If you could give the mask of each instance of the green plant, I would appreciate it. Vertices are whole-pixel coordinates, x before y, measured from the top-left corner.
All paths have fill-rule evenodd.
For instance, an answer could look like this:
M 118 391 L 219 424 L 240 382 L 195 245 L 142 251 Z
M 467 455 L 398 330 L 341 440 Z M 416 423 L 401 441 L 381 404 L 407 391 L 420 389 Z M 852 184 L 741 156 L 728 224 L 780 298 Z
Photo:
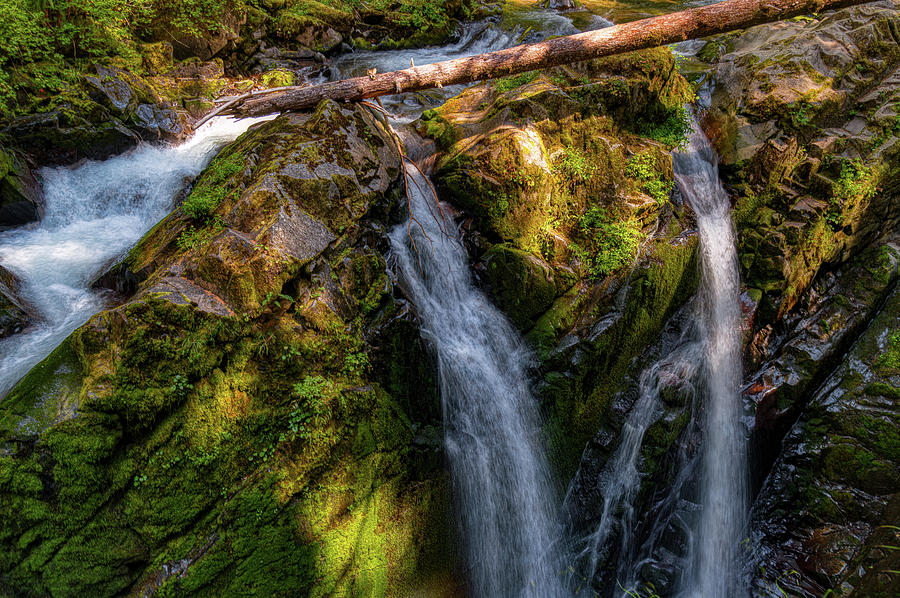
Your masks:
M 796 129 L 802 128 L 810 124 L 812 117 L 811 112 L 812 108 L 808 102 L 801 100 L 790 105 L 787 112 L 790 124 Z
M 595 167 L 584 154 L 571 147 L 566 147 L 563 151 L 562 159 L 555 169 L 574 182 L 587 182 L 592 177 Z
M 669 148 L 683 148 L 687 146 L 689 133 L 692 129 L 691 114 L 687 108 L 680 106 L 668 111 L 663 121 L 650 123 L 644 122 L 638 126 L 638 133 L 664 144 Z
M 641 152 L 631 157 L 626 164 L 625 172 L 626 176 L 642 181 L 641 189 L 656 200 L 660 204 L 666 203 L 673 187 L 672 181 L 666 181 L 661 178 L 656 158 L 651 152 Z
M 585 267 L 590 278 L 596 280 L 616 272 L 631 262 L 637 253 L 643 235 L 635 222 L 629 221 L 622 221 L 612 218 L 605 209 L 593 205 L 579 220 L 579 228 L 589 244 L 591 250 L 586 250 L 575 244 L 572 245 L 572 251 Z
M 875 178 L 871 168 L 864 165 L 860 159 L 846 160 L 841 163 L 841 169 L 839 177 L 832 185 L 832 194 L 829 200 L 829 207 L 825 215 L 827 221 L 838 228 L 842 225 L 843 214 L 849 209 L 874 196 L 877 190 Z

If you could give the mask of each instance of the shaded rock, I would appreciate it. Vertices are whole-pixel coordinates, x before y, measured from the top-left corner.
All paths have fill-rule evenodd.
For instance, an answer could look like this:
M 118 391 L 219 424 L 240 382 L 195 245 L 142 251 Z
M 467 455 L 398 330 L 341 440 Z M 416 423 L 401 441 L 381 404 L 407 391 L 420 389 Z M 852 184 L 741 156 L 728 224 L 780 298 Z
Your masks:
M 814 390 L 820 385 L 872 318 L 897 279 L 900 256 L 895 242 L 875 247 L 862 253 L 836 273 L 823 276 L 812 285 L 795 311 L 778 327 L 767 327 L 749 348 L 750 362 L 763 363 L 756 372 L 748 376 L 744 396 L 754 403 L 755 421 L 751 427 L 750 450 L 754 482 L 758 487 L 780 451 L 780 441 L 797 419 Z
M 487 251 L 483 257 L 485 268 L 484 276 L 492 295 L 500 308 L 509 315 L 515 325 L 521 329 L 530 329 L 534 323 L 534 318 L 547 310 L 556 298 L 557 288 L 552 269 L 538 257 L 523 251 L 499 243 Z
M 44 197 L 39 183 L 26 161 L 14 152 L 0 148 L 0 228 L 19 225 L 39 220 L 43 217 L 44 209 Z
M 833 587 L 848 596 L 890 596 L 898 593 L 897 577 L 891 572 L 893 554 L 887 548 L 898 537 L 895 526 L 900 482 L 900 456 L 896 434 L 900 417 L 900 381 L 896 358 L 900 343 L 900 293 L 894 291 L 881 311 L 839 367 L 815 395 L 804 414 L 785 439 L 783 449 L 753 508 L 750 539 L 756 558 L 755 589 L 762 595 L 820 596 Z M 879 547 L 876 541 L 890 539 Z
M 35 312 L 19 297 L 21 282 L 17 276 L 0 265 L 0 338 L 2 338 L 21 331 L 37 319 Z

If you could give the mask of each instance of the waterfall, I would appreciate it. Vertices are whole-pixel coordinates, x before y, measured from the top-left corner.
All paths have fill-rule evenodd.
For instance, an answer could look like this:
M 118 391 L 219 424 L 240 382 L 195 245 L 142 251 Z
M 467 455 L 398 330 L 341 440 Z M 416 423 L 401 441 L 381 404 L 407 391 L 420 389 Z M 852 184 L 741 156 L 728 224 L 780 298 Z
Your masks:
M 673 154 L 676 182 L 685 200 L 695 211 L 700 238 L 702 286 L 695 309 L 697 313 L 677 348 L 644 371 L 640 378 L 638 398 L 630 410 L 616 450 L 600 476 L 602 507 L 598 525 L 581 543 L 587 578 L 592 578 L 603 560 L 609 561 L 614 530 L 619 534 L 617 577 L 628 597 L 640 586 L 643 566 L 659 558 L 660 549 L 680 573 L 680 598 L 731 598 L 746 594 L 737 586 L 739 548 L 748 506 L 745 431 L 741 423 L 742 408 L 739 390 L 741 378 L 739 280 L 735 235 L 731 219 L 729 198 L 719 181 L 716 154 L 695 122 L 688 147 Z M 650 510 L 646 538 L 638 538 L 633 505 L 641 481 L 640 458 L 645 432 L 662 414 L 660 391 L 664 386 L 675 387 L 693 397 L 693 420 L 685 432 L 669 492 Z M 680 536 L 688 554 L 671 555 L 672 532 Z M 699 451 L 694 439 L 702 439 Z
M 445 443 L 474 595 L 483 598 L 551 598 L 564 596 L 561 558 L 557 557 L 560 531 L 544 452 L 536 403 L 528 384 L 529 355 L 519 336 L 501 312 L 473 284 L 466 253 L 450 219 L 442 220 L 424 177 L 409 168 L 412 220 L 391 231 L 392 254 L 401 274 L 403 286 L 417 308 L 423 337 L 429 342 L 437 358 L 443 412 Z
M 733 597 L 744 593 L 738 586 L 738 554 L 748 508 L 748 473 L 744 427 L 741 423 L 742 405 L 739 390 L 742 375 L 741 352 L 741 314 L 739 301 L 740 287 L 735 233 L 731 219 L 730 200 L 719 179 L 716 156 L 708 140 L 695 122 L 688 149 L 673 154 L 676 180 L 683 195 L 696 214 L 700 237 L 702 275 L 700 330 L 704 348 L 704 367 L 705 395 L 699 517 L 689 552 L 692 567 L 682 581 L 683 598 Z
M 105 293 L 90 288 L 94 280 L 172 209 L 175 197 L 203 168 L 221 147 L 261 119 L 236 120 L 220 117 L 204 125 L 186 142 L 178 146 L 142 146 L 128 153 L 102 161 L 88 161 L 74 167 L 43 168 L 39 171 L 46 202 L 44 219 L 40 223 L 0 233 L 0 263 L 23 281 L 22 297 L 37 313 L 41 322 L 27 330 L 0 341 L 0 399 L 29 370 L 48 355 L 73 331 L 108 304 Z

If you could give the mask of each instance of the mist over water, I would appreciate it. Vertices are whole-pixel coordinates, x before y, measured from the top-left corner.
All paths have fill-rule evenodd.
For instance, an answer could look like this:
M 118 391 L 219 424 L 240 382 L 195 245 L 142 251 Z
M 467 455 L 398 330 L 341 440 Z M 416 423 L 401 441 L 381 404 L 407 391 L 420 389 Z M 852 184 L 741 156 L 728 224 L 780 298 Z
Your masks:
M 107 304 L 106 293 L 91 288 L 91 283 L 172 209 L 176 195 L 197 175 L 223 145 L 232 140 L 254 123 L 266 119 L 243 119 L 218 118 L 203 126 L 186 142 L 178 146 L 142 146 L 128 153 L 102 161 L 88 161 L 74 167 L 43 168 L 38 172 L 46 199 L 45 218 L 39 223 L 0 233 L 0 263 L 22 280 L 21 298 L 37 313 L 38 323 L 30 328 L 0 341 L 0 399 L 30 369 L 48 355 L 72 332 Z
M 568 595 L 564 592 L 563 560 L 559 555 L 561 530 L 556 515 L 556 502 L 548 471 L 535 399 L 530 391 L 527 372 L 530 356 L 518 334 L 504 316 L 472 282 L 467 256 L 451 219 L 440 217 L 424 177 L 410 168 L 412 212 L 417 222 L 400 225 L 391 232 L 392 254 L 402 278 L 402 285 L 416 306 L 422 333 L 433 349 L 437 362 L 443 410 L 445 442 L 458 516 L 474 595 L 480 598 L 554 598 Z

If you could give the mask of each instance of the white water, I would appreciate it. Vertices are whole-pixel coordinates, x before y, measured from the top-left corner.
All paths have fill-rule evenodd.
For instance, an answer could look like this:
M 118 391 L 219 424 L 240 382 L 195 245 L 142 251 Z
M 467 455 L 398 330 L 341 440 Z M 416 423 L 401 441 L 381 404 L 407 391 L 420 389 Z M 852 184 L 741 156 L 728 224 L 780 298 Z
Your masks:
M 696 214 L 700 237 L 702 276 L 700 329 L 704 350 L 704 367 L 705 395 L 699 519 L 689 550 L 691 568 L 683 578 L 681 596 L 685 598 L 729 598 L 745 594 L 738 584 L 738 556 L 748 505 L 747 464 L 745 434 L 741 423 L 742 407 L 739 391 L 742 372 L 740 345 L 741 325 L 739 278 L 735 233 L 731 219 L 730 200 L 719 179 L 715 152 L 695 122 L 689 149 L 674 154 L 676 181 L 683 195 Z
M 624 597 L 642 585 L 641 566 L 654 560 L 661 539 L 673 528 L 680 529 L 689 553 L 680 562 L 681 575 L 678 592 L 680 598 L 731 598 L 744 595 L 737 584 L 739 547 L 747 510 L 747 468 L 739 386 L 741 378 L 739 281 L 735 237 L 731 219 L 729 198 L 719 180 L 716 156 L 704 134 L 695 123 L 688 149 L 673 153 L 676 181 L 683 196 L 696 214 L 701 246 L 702 286 L 694 322 L 678 348 L 641 373 L 638 397 L 629 413 L 616 450 L 601 474 L 603 504 L 599 522 L 593 532 L 583 540 L 581 554 L 588 580 L 594 578 L 602 561 L 609 562 L 613 532 L 618 532 L 619 550 L 616 572 Z M 699 453 L 688 446 L 684 447 L 670 492 L 662 500 L 661 516 L 642 545 L 634 534 L 637 523 L 633 503 L 641 482 L 640 459 L 646 430 L 663 414 L 660 390 L 677 386 L 682 394 L 693 395 L 694 423 L 689 434 L 698 431 L 703 443 Z M 699 496 L 684 494 L 699 480 Z
M 480 598 L 556 598 L 564 595 L 561 558 L 557 555 L 560 530 L 542 442 L 535 399 L 530 392 L 526 369 L 530 358 L 520 338 L 502 313 L 473 285 L 467 255 L 449 217 L 443 224 L 448 234 L 442 233 L 441 220 L 424 178 L 410 168 L 413 213 L 418 223 L 400 225 L 391 232 L 392 253 L 401 274 L 403 286 L 417 308 L 422 334 L 436 353 L 441 390 L 446 448 L 474 595 Z
M 619 561 L 625 565 L 619 571 L 620 579 L 632 582 L 631 557 L 629 550 L 634 544 L 633 534 L 635 522 L 634 501 L 641 482 L 640 458 L 644 437 L 651 424 L 659 418 L 662 413 L 661 391 L 665 388 L 687 395 L 691 394 L 698 370 L 700 345 L 695 342 L 686 342 L 642 372 L 639 383 L 639 397 L 632 407 L 622 430 L 619 443 L 613 456 L 605 466 L 601 477 L 603 504 L 600 520 L 595 530 L 586 539 L 580 557 L 586 558 L 588 579 L 595 575 L 601 559 L 608 555 L 608 542 L 613 531 L 618 530 L 620 539 Z
M 48 355 L 73 331 L 106 305 L 104 294 L 90 288 L 93 281 L 157 222 L 172 209 L 175 196 L 209 161 L 218 149 L 261 119 L 236 120 L 222 117 L 204 125 L 184 144 L 177 146 L 142 146 L 128 153 L 102 161 L 89 161 L 75 167 L 43 168 L 39 173 L 46 200 L 45 216 L 41 223 L 0 233 L 0 263 L 23 281 L 21 296 L 39 314 L 40 320 L 36 326 L 0 341 L 0 399 L 30 369 Z

